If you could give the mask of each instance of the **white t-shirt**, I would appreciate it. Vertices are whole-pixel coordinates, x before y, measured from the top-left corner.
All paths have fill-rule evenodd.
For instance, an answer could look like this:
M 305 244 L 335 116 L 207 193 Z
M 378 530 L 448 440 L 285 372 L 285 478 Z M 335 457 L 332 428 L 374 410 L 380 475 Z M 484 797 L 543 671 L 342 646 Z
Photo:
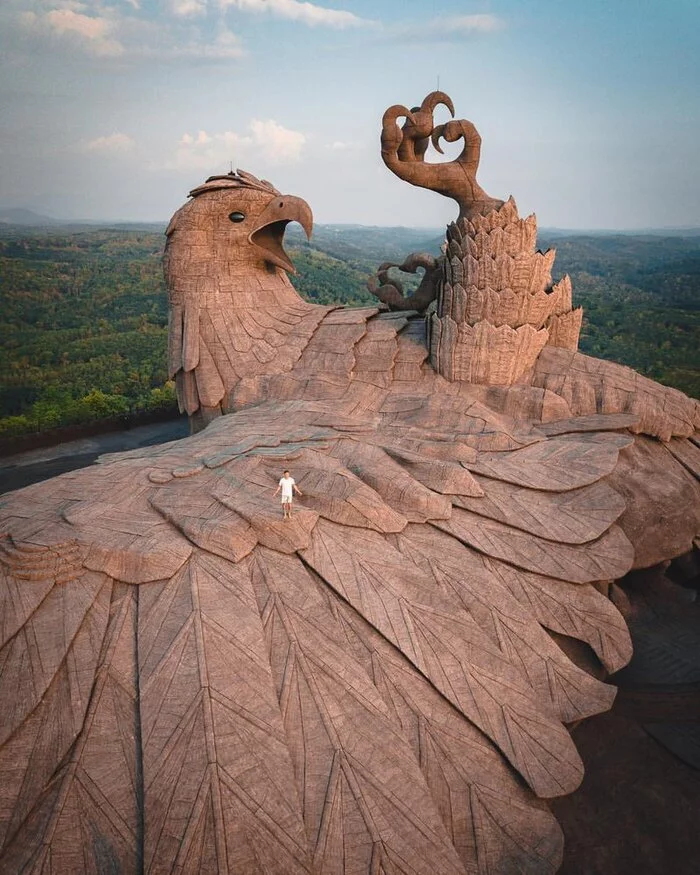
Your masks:
M 291 477 L 288 478 L 282 477 L 279 482 L 279 486 L 282 488 L 281 497 L 283 499 L 292 499 L 293 495 L 293 487 L 295 484 L 295 480 Z

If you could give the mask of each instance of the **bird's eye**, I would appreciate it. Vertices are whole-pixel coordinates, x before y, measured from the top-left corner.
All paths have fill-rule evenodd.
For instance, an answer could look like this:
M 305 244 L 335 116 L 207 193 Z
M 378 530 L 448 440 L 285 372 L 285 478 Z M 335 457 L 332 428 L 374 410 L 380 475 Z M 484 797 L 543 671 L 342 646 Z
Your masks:
M 239 211 L 234 211 L 229 214 L 229 218 L 231 222 L 235 223 L 239 223 L 244 221 L 246 217 L 244 213 Z

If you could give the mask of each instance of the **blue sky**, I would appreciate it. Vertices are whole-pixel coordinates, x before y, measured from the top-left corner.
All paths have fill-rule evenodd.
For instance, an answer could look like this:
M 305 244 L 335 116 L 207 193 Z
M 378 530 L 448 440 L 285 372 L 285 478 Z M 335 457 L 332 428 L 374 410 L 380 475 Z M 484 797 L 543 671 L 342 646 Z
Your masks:
M 389 104 L 417 104 L 437 83 L 453 97 L 458 116 L 472 119 L 483 137 L 480 183 L 492 197 L 514 195 L 522 215 L 535 210 L 541 225 L 574 228 L 634 228 L 700 225 L 700 176 L 698 172 L 700 55 L 700 1 L 691 0 L 485 0 L 478 2 L 399 0 L 3 0 L 0 9 L 0 207 L 24 206 L 62 218 L 165 220 L 183 202 L 188 191 L 210 174 L 228 171 L 230 161 L 309 201 L 317 221 L 436 227 L 454 217 L 453 203 L 395 179 L 380 162 L 378 139 L 381 115 Z

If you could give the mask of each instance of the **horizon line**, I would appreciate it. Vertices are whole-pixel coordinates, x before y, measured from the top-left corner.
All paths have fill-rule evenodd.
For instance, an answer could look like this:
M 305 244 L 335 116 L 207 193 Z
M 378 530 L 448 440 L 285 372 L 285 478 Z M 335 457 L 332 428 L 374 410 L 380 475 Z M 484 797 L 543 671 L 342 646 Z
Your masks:
M 117 218 L 91 219 L 85 218 L 61 219 L 39 214 L 46 222 L 16 222 L 0 217 L 0 226 L 31 229 L 57 229 L 62 226 L 106 227 L 118 225 L 155 225 L 167 227 L 169 219 L 137 219 Z M 700 224 L 695 225 L 678 225 L 607 227 L 543 225 L 538 226 L 538 232 L 555 231 L 582 234 L 588 233 L 603 234 L 638 234 L 666 232 L 700 232 Z M 313 223 L 320 227 L 329 226 L 355 228 L 364 228 L 403 229 L 415 231 L 441 232 L 443 226 L 431 225 L 378 224 L 374 223 L 321 221 Z M 34 211 L 28 208 L 3 208 L 0 213 L 12 210 Z

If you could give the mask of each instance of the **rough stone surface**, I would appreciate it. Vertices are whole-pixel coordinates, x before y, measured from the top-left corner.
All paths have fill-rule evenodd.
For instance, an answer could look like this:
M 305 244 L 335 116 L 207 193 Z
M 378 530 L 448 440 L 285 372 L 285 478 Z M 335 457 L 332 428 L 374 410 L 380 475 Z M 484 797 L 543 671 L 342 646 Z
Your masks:
M 640 436 L 635 440 L 634 444 L 620 454 L 620 462 L 607 481 L 625 499 L 626 509 L 620 520 L 620 525 L 635 545 L 635 567 L 644 568 L 681 555 L 693 549 L 693 530 L 700 531 L 700 482 L 681 463 L 677 462 L 668 445 Z M 678 441 L 678 445 L 693 446 L 690 441 Z M 669 464 L 670 457 L 677 464 Z
M 284 226 L 294 218 L 311 227 L 308 206 L 241 171 L 206 181 L 170 222 L 165 263 L 171 302 L 170 368 L 196 434 L 175 443 L 104 457 L 101 464 L 4 496 L 0 515 L 0 871 L 50 873 L 388 873 L 555 872 L 562 859 L 562 833 L 545 800 L 574 791 L 582 779 L 582 764 L 567 725 L 610 708 L 616 689 L 600 679 L 628 663 L 632 647 L 625 620 L 606 592 L 631 568 L 677 555 L 700 535 L 697 446 L 687 439 L 697 424 L 697 403 L 625 370 L 578 355 L 569 281 L 549 287 L 552 254 L 534 253 L 535 223 L 472 187 L 459 195 L 463 217 L 449 230 L 436 316 L 316 307 L 299 299 L 283 272 L 291 267 L 281 243 Z M 421 140 L 406 132 L 432 123 L 433 97 L 411 115 L 396 148 L 400 161 L 421 163 Z M 286 522 L 272 492 L 287 467 L 304 495 Z M 467 122 L 437 135 L 476 142 Z

